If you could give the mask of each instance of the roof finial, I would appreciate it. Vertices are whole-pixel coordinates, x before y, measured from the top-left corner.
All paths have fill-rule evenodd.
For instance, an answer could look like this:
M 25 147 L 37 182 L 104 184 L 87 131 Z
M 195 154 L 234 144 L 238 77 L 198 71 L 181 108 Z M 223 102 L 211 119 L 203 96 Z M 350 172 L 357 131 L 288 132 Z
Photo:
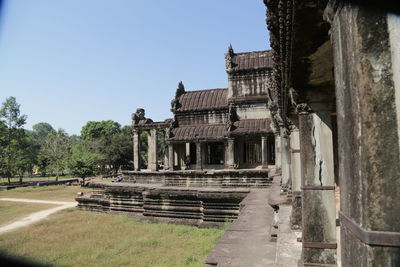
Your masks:
M 228 54 L 231 56 L 233 56 L 234 52 L 231 42 L 228 47 Z
M 229 44 L 227 53 L 225 55 L 226 71 L 229 72 L 232 70 L 233 66 L 233 62 L 234 52 L 233 48 L 231 44 Z
M 185 91 L 184 85 L 182 81 L 179 81 L 178 85 L 178 89 L 183 91 L 184 93 Z
M 180 81 L 176 90 L 175 98 L 171 101 L 171 111 L 174 112 L 179 108 L 179 97 L 183 94 L 185 93 L 185 89 L 182 81 Z
M 174 97 L 178 98 L 181 95 L 185 93 L 185 89 L 184 85 L 182 81 L 179 81 L 178 86 L 176 90 L 176 96 Z

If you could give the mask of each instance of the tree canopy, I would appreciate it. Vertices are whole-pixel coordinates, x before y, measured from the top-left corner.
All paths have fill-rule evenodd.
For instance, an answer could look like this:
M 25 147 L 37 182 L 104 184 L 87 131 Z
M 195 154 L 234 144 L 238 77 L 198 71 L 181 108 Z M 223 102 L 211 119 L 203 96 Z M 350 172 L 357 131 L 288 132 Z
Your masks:
M 9 97 L 2 104 L 0 111 L 1 130 L 4 135 L 1 137 L 3 147 L 2 148 L 3 153 L 1 155 L 0 162 L 1 172 L 7 176 L 9 184 L 10 182 L 10 178 L 14 176 L 18 171 L 19 159 L 22 155 L 21 152 L 24 147 L 22 146 L 25 136 L 25 132 L 23 127 L 26 122 L 27 115 L 20 115 L 20 106 L 17 102 L 15 97 Z
M 35 172 L 44 175 L 55 174 L 57 179 L 62 173 L 68 173 L 83 178 L 100 174 L 115 174 L 121 169 L 129 169 L 133 168 L 132 133 L 131 125 L 122 127 L 119 123 L 111 120 L 95 121 L 89 121 L 82 127 L 81 136 L 74 135 L 70 136 L 63 130 L 55 130 L 52 125 L 46 122 L 41 122 L 32 126 L 32 130 L 27 130 L 23 128 L 26 122 L 27 116 L 21 114 L 19 105 L 14 97 L 9 97 L 2 104 L 0 111 L 0 177 L 7 177 L 9 182 L 11 177 L 18 175 L 21 182 L 23 176 Z M 143 158 L 142 162 L 146 163 L 147 141 L 147 133 L 142 133 L 140 137 Z
M 40 122 L 32 126 L 32 132 L 35 138 L 40 139 L 38 140 L 43 140 L 48 134 L 56 132 L 52 126 L 48 123 L 44 122 Z
M 81 132 L 82 139 L 97 138 L 104 136 L 111 136 L 120 132 L 121 130 L 121 125 L 117 122 L 111 120 L 103 121 L 91 121 L 87 122 L 85 126 L 83 126 Z

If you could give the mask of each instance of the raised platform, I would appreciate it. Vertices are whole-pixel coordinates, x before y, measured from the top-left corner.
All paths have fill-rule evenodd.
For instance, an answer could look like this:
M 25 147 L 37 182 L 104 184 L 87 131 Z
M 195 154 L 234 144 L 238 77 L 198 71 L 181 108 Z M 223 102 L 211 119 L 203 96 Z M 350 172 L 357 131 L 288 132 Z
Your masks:
M 188 188 L 165 186 L 158 184 L 146 184 L 94 182 L 88 185 L 93 188 L 93 194 L 89 196 L 77 197 L 78 204 L 78 208 L 85 210 L 97 211 L 109 213 L 120 213 L 135 217 L 140 219 L 144 219 L 156 222 L 163 222 L 193 225 L 202 227 L 215 226 L 222 226 L 226 221 L 230 221 L 238 217 L 240 208 L 240 203 L 251 190 L 245 189 L 211 188 L 200 188 L 192 187 Z
M 122 171 L 123 177 L 122 182 L 127 183 L 154 184 L 162 184 L 166 186 L 191 187 L 220 187 L 224 188 L 231 187 L 266 187 L 271 185 L 272 179 L 268 177 L 269 169 L 234 169 L 232 170 L 192 170 L 170 171 Z

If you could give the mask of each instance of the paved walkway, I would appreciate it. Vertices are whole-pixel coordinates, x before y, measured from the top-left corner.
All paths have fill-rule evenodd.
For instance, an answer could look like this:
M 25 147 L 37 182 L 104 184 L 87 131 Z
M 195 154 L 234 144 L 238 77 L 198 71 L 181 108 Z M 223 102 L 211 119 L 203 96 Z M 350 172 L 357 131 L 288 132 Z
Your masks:
M 290 227 L 290 219 L 292 207 L 286 204 L 287 205 L 280 205 L 279 214 L 278 226 L 277 241 L 277 250 L 275 263 L 274 267 L 288 267 L 297 266 L 301 261 L 301 257 L 302 243 L 297 241 L 297 238 L 301 237 L 301 231 L 293 231 Z
M 50 215 L 64 209 L 74 207 L 78 204 L 75 202 L 49 201 L 41 200 L 26 199 L 7 198 L 0 198 L 0 201 L 24 202 L 29 203 L 51 204 L 60 206 L 48 209 L 33 213 L 25 217 L 2 227 L 0 227 L 0 234 L 14 230 L 21 227 L 27 226 L 33 223 L 40 221 L 44 219 Z
M 248 267 L 253 266 L 273 266 L 275 262 L 276 252 L 276 242 L 270 240 L 270 236 L 271 224 L 273 219 L 274 213 L 273 209 L 268 204 L 268 196 L 271 189 L 256 189 L 251 191 L 243 201 L 244 206 L 238 218 L 225 233 L 219 241 L 214 249 L 207 257 L 205 263 L 206 266 L 216 266 L 220 267 L 225 266 L 244 266 Z

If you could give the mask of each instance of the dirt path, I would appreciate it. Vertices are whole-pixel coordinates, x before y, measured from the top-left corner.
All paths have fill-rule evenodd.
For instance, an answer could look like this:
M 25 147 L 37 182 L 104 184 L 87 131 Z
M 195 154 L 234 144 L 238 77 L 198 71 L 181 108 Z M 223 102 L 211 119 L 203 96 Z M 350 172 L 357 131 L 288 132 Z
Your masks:
M 23 227 L 42 220 L 52 214 L 64 209 L 74 207 L 78 204 L 75 202 L 51 201 L 39 200 L 28 199 L 6 198 L 0 198 L 0 201 L 24 202 L 30 203 L 51 204 L 60 206 L 48 209 L 33 213 L 23 218 L 6 225 L 0 228 L 0 234 L 14 230 L 18 228 Z

